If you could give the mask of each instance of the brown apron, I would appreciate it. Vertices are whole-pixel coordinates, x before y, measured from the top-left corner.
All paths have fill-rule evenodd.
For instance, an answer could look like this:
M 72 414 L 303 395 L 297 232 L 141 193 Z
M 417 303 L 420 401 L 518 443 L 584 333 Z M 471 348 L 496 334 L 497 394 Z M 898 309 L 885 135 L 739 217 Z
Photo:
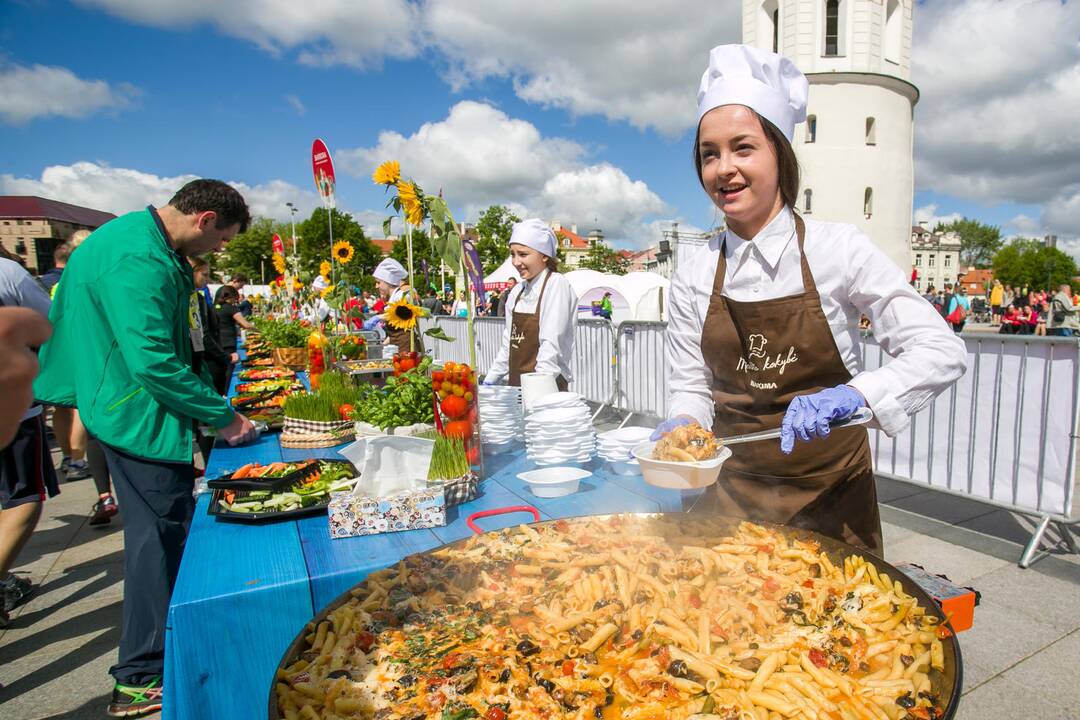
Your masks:
M 722 295 L 727 260 L 722 245 L 701 342 L 703 357 L 712 374 L 712 392 L 715 408 L 714 431 L 719 437 L 779 428 L 791 399 L 848 382 L 852 376 L 843 363 L 821 305 L 819 295 L 804 252 L 805 226 L 800 216 L 795 217 L 804 293 L 760 302 L 735 301 Z M 827 438 L 796 443 L 793 453 L 784 456 L 777 440 L 732 445 L 733 456 L 724 463 L 719 480 L 702 503 L 708 511 L 805 528 L 880 553 L 881 529 L 867 431 L 863 426 L 833 430 Z
M 521 313 L 515 310 L 520 294 L 515 301 L 511 326 L 509 358 L 509 374 L 508 385 L 520 387 L 522 374 L 534 372 L 540 345 L 539 331 L 540 327 L 540 314 L 547 283 L 551 275 L 550 270 L 543 282 L 534 313 Z M 566 391 L 569 385 L 561 373 L 556 379 L 557 386 L 560 391 Z
M 386 322 L 385 329 L 387 334 L 386 343 L 396 345 L 399 352 L 415 351 L 419 353 L 424 353 L 422 338 L 417 328 L 411 331 L 395 329 Z M 414 293 L 408 284 L 403 284 L 399 289 L 403 291 L 401 298 L 407 299 L 411 304 L 420 305 Z M 413 341 L 410 345 L 410 335 Z

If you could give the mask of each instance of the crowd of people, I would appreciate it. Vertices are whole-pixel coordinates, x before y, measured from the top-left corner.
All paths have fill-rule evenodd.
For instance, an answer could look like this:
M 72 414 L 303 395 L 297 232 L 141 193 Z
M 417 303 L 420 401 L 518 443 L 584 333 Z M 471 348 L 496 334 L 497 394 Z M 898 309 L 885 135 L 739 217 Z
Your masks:
M 943 290 L 930 286 L 923 296 L 949 324 L 955 332 L 961 332 L 970 319 L 985 315 L 985 320 L 1001 334 L 1074 337 L 1080 335 L 1080 294 L 1074 293 L 1070 284 L 1061 284 L 1055 292 L 1039 289 L 1031 289 L 1026 286 L 1014 287 L 995 279 L 978 297 L 971 297 L 963 284 L 945 284 Z

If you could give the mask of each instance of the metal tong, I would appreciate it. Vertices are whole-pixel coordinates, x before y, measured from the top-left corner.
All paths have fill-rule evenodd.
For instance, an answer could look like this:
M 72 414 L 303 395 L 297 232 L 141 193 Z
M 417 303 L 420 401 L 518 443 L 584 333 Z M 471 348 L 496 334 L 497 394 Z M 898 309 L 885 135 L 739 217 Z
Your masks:
M 781 434 L 781 428 L 767 430 L 717 439 L 723 446 L 779 438 Z M 859 409 L 849 417 L 830 423 L 830 430 L 846 427 L 865 424 L 873 418 L 873 411 L 865 407 Z

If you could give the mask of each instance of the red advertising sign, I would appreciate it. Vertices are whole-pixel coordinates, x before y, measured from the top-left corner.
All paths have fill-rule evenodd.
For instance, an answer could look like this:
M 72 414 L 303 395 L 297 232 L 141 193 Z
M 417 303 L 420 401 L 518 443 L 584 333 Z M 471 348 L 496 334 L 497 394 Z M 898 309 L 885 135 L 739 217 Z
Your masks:
M 275 233 L 272 237 L 272 242 L 273 252 L 280 255 L 284 255 L 284 247 L 283 242 L 279 235 Z
M 317 189 L 325 207 L 330 208 L 335 208 L 335 177 L 332 160 L 328 149 L 323 141 L 317 138 L 312 144 L 312 161 L 314 178 Z

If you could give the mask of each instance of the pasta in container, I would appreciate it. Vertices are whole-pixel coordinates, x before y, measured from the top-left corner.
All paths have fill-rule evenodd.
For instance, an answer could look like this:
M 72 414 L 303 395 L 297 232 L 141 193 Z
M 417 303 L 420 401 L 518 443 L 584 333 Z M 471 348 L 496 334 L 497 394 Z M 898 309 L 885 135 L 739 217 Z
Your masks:
M 857 555 L 852 548 L 810 532 L 717 518 L 661 514 L 601 516 L 524 525 L 482 535 L 406 559 L 370 576 L 311 622 L 286 652 L 269 699 L 271 718 L 375 718 L 379 720 L 585 718 L 731 720 L 805 718 L 815 720 L 922 720 L 952 717 L 961 686 L 960 650 L 933 602 L 911 581 L 879 559 Z

